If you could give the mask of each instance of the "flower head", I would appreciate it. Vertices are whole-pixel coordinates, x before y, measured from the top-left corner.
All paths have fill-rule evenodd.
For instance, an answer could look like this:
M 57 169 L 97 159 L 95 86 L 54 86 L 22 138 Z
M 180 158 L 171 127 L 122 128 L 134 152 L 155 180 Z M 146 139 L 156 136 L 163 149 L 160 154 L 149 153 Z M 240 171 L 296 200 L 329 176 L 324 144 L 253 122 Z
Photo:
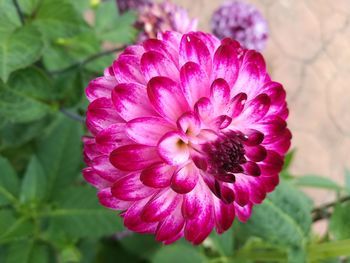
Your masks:
M 86 167 L 83 172 L 85 179 L 97 188 L 99 200 L 104 206 L 121 211 L 125 226 L 132 231 L 155 234 L 157 240 L 169 244 L 184 236 L 195 245 L 202 242 L 215 227 L 218 234 L 226 231 L 232 224 L 235 217 L 244 222 L 250 217 L 252 206 L 263 201 L 267 193 L 273 190 L 278 183 L 284 156 L 290 145 L 291 133 L 286 127 L 287 109 L 285 98 L 286 94 L 281 84 L 271 80 L 266 70 L 264 59 L 257 51 L 243 49 L 238 42 L 230 39 L 219 40 L 212 35 L 200 32 L 182 34 L 168 31 L 159 35 L 158 39 L 149 39 L 140 44 L 128 47 L 105 72 L 104 76 L 91 81 L 86 91 L 90 103 L 87 113 L 87 125 L 93 136 L 83 138 Z
M 262 14 L 252 5 L 241 1 L 225 2 L 221 7 L 214 12 L 211 19 L 211 25 L 213 33 L 218 37 L 221 38 L 229 37 L 234 39 L 241 43 L 246 48 L 261 51 L 265 48 L 266 42 L 268 38 L 268 25 Z
M 138 18 L 135 27 L 140 30 L 139 40 L 142 41 L 149 38 L 156 38 L 158 33 L 159 32 L 163 32 L 169 30 L 178 32 L 185 33 L 196 30 L 197 26 L 197 19 L 191 19 L 185 9 L 172 3 L 166 0 L 164 2 L 158 3 L 153 2 L 147 5 L 143 5 L 139 10 Z
M 120 13 L 124 13 L 130 10 L 133 10 L 138 11 L 147 6 L 152 5 L 152 1 L 150 0 L 116 0 L 117 5 Z

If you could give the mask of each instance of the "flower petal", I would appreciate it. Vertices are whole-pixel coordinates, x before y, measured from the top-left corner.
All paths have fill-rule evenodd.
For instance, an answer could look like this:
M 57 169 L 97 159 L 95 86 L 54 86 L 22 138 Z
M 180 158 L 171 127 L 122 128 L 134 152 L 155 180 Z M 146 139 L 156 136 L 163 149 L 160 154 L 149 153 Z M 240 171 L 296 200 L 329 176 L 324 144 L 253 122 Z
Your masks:
M 101 204 L 109 208 L 117 210 L 124 210 L 128 208 L 132 203 L 132 202 L 120 200 L 116 198 L 112 195 L 111 188 L 107 188 L 100 190 L 97 195 Z
M 141 59 L 141 69 L 143 73 L 146 80 L 147 81 L 154 77 L 161 76 L 168 77 L 176 81 L 178 80 L 178 70 L 172 61 L 167 58 L 163 54 L 156 51 L 149 51 L 145 53 L 144 53 Z
M 171 166 L 167 165 L 169 164 L 159 163 L 161 164 L 156 164 L 148 168 L 144 169 L 141 173 L 140 179 L 144 185 L 155 188 L 164 188 L 170 186 L 171 182 L 171 179 L 175 170 L 175 167 Z
M 96 172 L 103 178 L 111 182 L 115 181 L 119 178 L 125 175 L 125 172 L 121 171 L 117 169 L 110 163 L 108 155 L 102 155 L 98 157 L 97 157 L 92 160 L 91 165 L 95 172 Z
M 116 110 L 122 118 L 126 121 L 128 121 L 135 118 L 155 115 L 154 111 L 149 103 L 147 96 L 146 88 L 145 86 L 133 83 L 124 83 L 116 86 L 112 93 L 112 99 L 115 106 Z
M 181 134 L 177 132 L 170 132 L 166 134 L 160 139 L 158 146 L 158 152 L 162 159 L 169 164 L 174 165 L 182 164 L 188 160 L 190 155 L 190 152 L 187 145 L 187 138 L 186 138 Z
M 156 117 L 144 117 L 142 118 L 137 118 L 132 120 L 127 123 L 126 128 L 126 132 L 130 138 L 137 143 L 145 145 L 156 146 L 160 138 L 166 133 L 174 128 L 166 121 L 162 118 Z
M 235 210 L 233 205 L 223 203 L 220 199 L 214 198 L 213 197 L 214 201 L 215 222 L 217 232 L 220 234 L 224 232 L 230 228 L 233 222 L 235 215 Z
M 132 141 L 126 136 L 125 131 L 125 127 L 126 127 L 125 123 L 117 123 L 111 125 L 107 128 L 99 132 L 96 136 L 96 146 L 98 150 L 102 153 L 106 154 L 110 154 L 110 152 L 119 146 L 132 143 Z
M 146 168 L 155 163 L 160 161 L 160 159 L 157 152 L 156 147 L 149 146 L 143 145 L 136 144 L 132 145 L 127 145 L 120 147 L 113 151 L 110 155 L 110 161 L 114 166 L 123 171 L 132 171 L 141 170 Z
M 183 133 L 188 135 L 189 136 L 195 136 L 199 133 L 201 129 L 200 130 L 201 125 L 200 120 L 197 115 L 193 112 L 189 112 L 185 113 L 178 119 L 177 124 L 178 127 Z
M 192 163 L 185 166 L 175 173 L 172 178 L 171 183 L 171 187 L 174 191 L 178 193 L 183 194 L 190 192 L 196 185 L 198 181 L 199 175 L 199 171 Z
M 118 83 L 131 83 L 146 84 L 146 82 L 141 71 L 140 66 L 140 59 L 138 56 L 127 54 L 123 54 L 125 55 L 121 55 L 113 64 L 113 68 L 115 73 L 116 80 L 117 78 Z
M 181 116 L 183 112 L 189 111 L 189 107 L 177 83 L 170 79 L 165 77 L 154 77 L 149 81 L 147 89 L 149 99 L 151 102 L 155 110 L 163 117 L 171 122 L 175 122 L 179 116 Z
M 157 194 L 151 198 L 151 200 L 147 203 L 142 211 L 141 216 L 142 220 L 146 222 L 152 222 L 161 221 L 165 219 L 167 217 L 176 209 L 182 198 L 182 197 L 173 191 L 171 191 L 173 190 L 169 188 L 167 189 L 162 191 Z
M 243 223 L 247 221 L 251 215 L 252 209 L 252 204 L 250 203 L 244 206 L 241 206 L 235 203 L 234 205 L 235 209 L 235 213 L 236 213 L 238 219 Z
M 181 208 L 179 205 L 173 212 L 172 214 L 168 216 L 165 220 L 159 223 L 156 233 L 156 240 L 159 241 L 165 241 L 170 240 L 181 232 L 185 223 L 185 221 L 181 213 Z
M 111 192 L 114 197 L 125 201 L 134 201 L 143 199 L 155 193 L 157 190 L 153 188 L 148 187 L 141 183 L 140 178 L 139 179 L 140 173 L 138 172 L 133 172 L 121 178 L 114 183 L 111 189 Z
M 216 80 L 216 78 L 221 78 L 226 80 L 230 88 L 231 87 L 232 88 L 237 78 L 239 69 L 238 59 L 238 55 L 236 49 L 231 45 L 226 44 L 219 46 L 214 55 L 213 70 L 213 76 Z
M 99 189 L 101 189 L 110 186 L 112 183 L 109 181 L 101 177 L 93 168 L 89 167 L 82 169 L 82 173 L 84 177 L 84 179 L 92 185 Z
M 113 89 L 117 84 L 117 82 L 114 76 L 104 76 L 95 79 L 91 81 L 86 89 L 86 95 L 90 102 L 102 97 L 110 98 Z
M 224 79 L 220 78 L 219 79 L 215 79 L 215 80 L 212 84 L 210 90 L 210 96 L 211 100 L 214 104 L 215 112 L 221 114 L 225 113 L 224 110 L 229 102 L 230 98 L 230 88 L 228 84 Z
M 208 97 L 210 93 L 210 85 L 209 81 L 208 76 L 201 68 L 197 63 L 192 62 L 188 62 L 182 66 L 180 70 L 181 89 L 189 104 L 192 106 L 202 97 Z

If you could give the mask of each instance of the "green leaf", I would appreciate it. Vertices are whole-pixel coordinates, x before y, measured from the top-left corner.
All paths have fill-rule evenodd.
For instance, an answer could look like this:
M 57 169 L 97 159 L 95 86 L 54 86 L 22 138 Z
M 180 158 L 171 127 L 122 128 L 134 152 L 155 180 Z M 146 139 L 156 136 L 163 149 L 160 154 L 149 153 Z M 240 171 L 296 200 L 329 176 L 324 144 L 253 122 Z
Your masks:
M 282 170 L 288 170 L 291 164 L 294 159 L 296 151 L 296 149 L 293 149 L 287 153 L 285 157 L 283 168 Z
M 213 232 L 210 236 L 210 241 L 212 241 L 214 246 L 214 249 L 219 252 L 221 256 L 230 256 L 233 254 L 234 250 L 234 237 L 233 239 L 234 232 L 232 227 L 222 234 L 218 234 L 215 232 Z
M 332 215 L 330 222 L 330 230 L 336 239 L 350 239 L 350 223 L 349 225 L 350 219 L 350 202 L 348 202 L 344 204 L 337 204 Z
M 81 151 L 81 147 L 82 125 L 79 123 L 64 116 L 59 115 L 56 122 L 46 136 L 45 136 L 38 142 L 37 151 L 38 158 L 44 169 L 48 182 L 48 192 L 57 195 L 54 191 L 60 189 L 76 179 L 82 160 Z
M 154 256 L 152 262 L 155 263 L 179 263 L 177 262 L 186 263 L 201 263 L 208 262 L 208 260 L 202 255 L 199 252 L 195 247 L 191 246 L 186 246 L 179 244 L 172 244 L 174 245 L 164 246 L 158 250 Z
M 14 72 L 11 76 L 8 82 L 8 85 L 19 93 L 24 94 L 28 97 L 41 102 L 48 102 L 54 98 L 53 94 L 54 92 L 53 85 L 52 81 L 47 74 L 40 69 L 35 67 L 28 67 L 28 68 Z
M 42 102 L 34 97 L 28 96 L 27 91 L 23 91 L 23 89 L 18 90 L 9 86 L 4 84 L 0 80 L 0 117 L 5 119 L 9 122 L 13 122 L 22 123 L 34 121 L 44 117 L 47 113 L 51 112 L 51 108 L 46 104 Z
M 111 235 L 124 228 L 123 227 L 121 219 L 116 212 L 102 207 L 99 203 L 96 196 L 96 190 L 86 186 L 82 186 L 78 187 L 71 187 L 56 193 L 54 201 L 56 204 L 57 209 L 42 214 L 41 216 L 50 218 L 50 223 L 49 236 L 54 238 L 63 232 L 69 237 L 99 237 L 105 235 Z
M 18 240 L 23 240 L 32 237 L 34 228 L 33 222 L 28 219 L 28 218 L 24 217 L 16 219 L 15 218 L 13 214 L 12 216 L 13 220 L 11 222 L 7 227 L 6 230 L 0 233 L 0 244 L 3 243 L 9 243 Z
M 50 259 L 50 251 L 48 246 L 43 244 L 34 244 L 31 251 L 31 255 L 29 259 L 28 263 L 48 263 L 52 262 Z
M 116 5 L 114 1 L 110 1 L 108 2 L 104 2 L 100 4 L 96 12 L 96 16 L 95 23 L 96 33 L 99 39 L 105 41 L 110 41 L 114 43 L 125 43 L 125 44 L 133 42 L 137 34 L 137 30 L 135 29 L 133 25 L 136 20 L 136 14 L 133 12 L 128 12 L 119 16 Z
M 143 258 L 149 258 L 161 247 L 160 243 L 156 241 L 153 235 L 144 235 L 140 234 L 130 233 L 130 235 L 126 235 L 126 236 L 119 240 L 119 242 L 122 246 L 122 247 L 133 255 L 136 255 Z M 141 251 L 140 247 L 142 247 Z M 123 230 L 126 231 L 128 230 Z
M 29 16 L 33 14 L 37 9 L 42 1 L 43 0 L 18 0 L 18 2 L 22 12 L 27 15 Z
M 6 263 L 20 263 L 18 262 L 24 263 L 28 263 L 30 258 L 31 250 L 33 246 L 33 242 L 29 240 L 22 240 L 24 241 L 19 241 L 11 243 L 8 248 L 7 251 Z
M 325 177 L 314 175 L 305 175 L 307 176 L 296 177 L 294 181 L 295 185 L 301 187 L 305 187 L 320 188 L 333 190 L 337 191 L 341 191 L 342 187 L 330 179 L 329 179 Z
M 11 72 L 25 67 L 33 63 L 40 58 L 42 52 L 44 47 L 40 32 L 36 28 L 32 26 L 24 26 L 15 31 L 0 39 L 0 79 L 6 82 Z
M 240 224 L 238 228 L 239 236 L 245 239 L 254 236 L 261 238 L 267 243 L 273 244 L 286 247 L 292 247 L 303 250 L 305 245 L 309 238 L 310 229 L 312 221 L 311 216 L 312 205 L 310 200 L 301 192 L 294 188 L 291 184 L 282 181 L 273 193 L 260 205 L 255 207 L 251 217 L 246 224 Z
M 0 204 L 5 205 L 3 204 L 7 204 L 11 202 L 16 202 L 16 197 L 18 196 L 19 188 L 19 181 L 16 173 L 9 162 L 4 158 L 0 156 L 0 172 L 1 170 L 0 179 Z
M 18 16 L 15 8 L 12 2 L 13 1 L 5 0 L 0 0 L 0 35 L 2 38 L 6 38 L 6 36 L 12 32 L 17 28 L 21 26 L 21 23 Z
M 46 176 L 43 169 L 36 156 L 33 156 L 29 163 L 28 167 L 23 179 L 22 184 L 21 196 L 20 197 L 21 202 L 26 203 L 36 201 L 40 201 L 44 199 L 47 191 L 47 187 Z
M 38 27 L 43 34 L 46 40 L 54 40 L 60 38 L 71 37 L 81 32 L 87 28 L 86 24 L 82 17 L 75 9 L 69 1 L 63 0 L 45 0 L 41 5 L 36 14 L 34 22 Z
M 344 172 L 345 180 L 345 186 L 348 193 L 350 193 L 350 170 L 347 168 L 345 168 L 345 174 Z

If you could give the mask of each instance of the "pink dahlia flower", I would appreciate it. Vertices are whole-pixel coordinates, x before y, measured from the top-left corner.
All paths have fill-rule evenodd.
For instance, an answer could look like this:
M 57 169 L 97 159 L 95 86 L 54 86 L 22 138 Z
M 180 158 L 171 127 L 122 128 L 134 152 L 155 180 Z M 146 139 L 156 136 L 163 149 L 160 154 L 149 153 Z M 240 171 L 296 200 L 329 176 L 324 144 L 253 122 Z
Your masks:
M 220 38 L 230 37 L 238 41 L 246 48 L 261 51 L 265 48 L 266 42 L 268 38 L 268 26 L 267 22 L 259 10 L 253 5 L 240 1 L 227 1 L 214 12 L 211 19 L 211 25 L 214 35 Z
M 269 192 L 278 184 L 284 156 L 290 145 L 291 134 L 285 125 L 288 111 L 285 99 L 286 94 L 281 84 L 271 80 L 266 70 L 264 59 L 258 52 L 244 49 L 237 42 L 230 39 L 219 40 L 212 35 L 200 32 L 182 34 L 168 31 L 159 35 L 157 39 L 148 39 L 141 44 L 128 47 L 105 72 L 103 76 L 91 81 L 86 91 L 90 103 L 87 113 L 87 126 L 93 135 L 84 138 L 86 167 L 83 171 L 85 179 L 98 189 L 98 198 L 104 206 L 121 211 L 125 226 L 134 232 L 155 234 L 157 240 L 169 244 L 184 236 L 190 243 L 199 244 L 208 236 L 214 227 L 219 234 L 229 229 L 235 217 L 244 222 L 250 217 L 252 206 L 261 203 Z

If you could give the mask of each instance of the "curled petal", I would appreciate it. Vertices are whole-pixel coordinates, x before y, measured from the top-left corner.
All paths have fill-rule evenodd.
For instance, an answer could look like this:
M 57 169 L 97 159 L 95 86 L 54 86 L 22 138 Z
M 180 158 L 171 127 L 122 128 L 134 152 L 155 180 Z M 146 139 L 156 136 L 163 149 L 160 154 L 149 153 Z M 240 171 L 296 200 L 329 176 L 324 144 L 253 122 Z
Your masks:
M 215 78 L 221 78 L 226 80 L 229 86 L 229 87 L 233 87 L 234 84 L 237 78 L 239 69 L 238 58 L 237 50 L 231 45 L 226 44 L 219 46 L 214 55 L 213 71 L 214 77 Z
M 227 108 L 226 107 L 229 102 L 230 98 L 230 88 L 228 84 L 224 79 L 220 78 L 218 78 L 212 83 L 210 93 L 210 97 L 214 104 L 215 110 L 217 112 L 224 112 L 223 108 Z
M 156 240 L 159 241 L 165 242 L 170 240 L 177 236 L 180 232 L 181 233 L 185 223 L 185 221 L 181 214 L 181 209 L 179 205 L 164 221 L 160 222 L 156 231 Z
M 215 219 L 215 223 L 217 232 L 220 234 L 224 232 L 230 228 L 233 222 L 235 215 L 235 210 L 233 205 L 223 203 L 220 199 L 215 199 L 214 203 Z
M 229 105 L 228 114 L 231 115 L 232 118 L 234 118 L 240 115 L 242 112 L 245 106 L 245 104 L 247 100 L 247 94 L 245 93 L 237 93 L 239 94 L 235 95 L 229 103 Z
M 183 194 L 190 192 L 196 185 L 198 181 L 199 176 L 199 172 L 197 168 L 192 164 L 188 164 L 175 173 L 174 174 L 171 181 L 171 187 L 174 191 L 178 193 Z
M 147 186 L 155 188 L 162 188 L 170 186 L 171 182 L 171 179 L 175 170 L 175 168 L 166 164 L 162 163 L 158 164 L 156 164 L 148 168 L 144 169 L 141 173 L 140 180 Z
M 158 147 L 158 152 L 161 157 L 166 162 L 169 164 L 174 165 L 182 164 L 188 160 L 190 153 L 189 149 L 187 145 L 187 139 L 181 134 L 177 132 L 169 132 L 163 136 L 159 142 Z
M 86 95 L 90 102 L 102 97 L 109 98 L 111 97 L 112 89 L 116 86 L 117 82 L 114 76 L 103 76 L 91 81 L 86 89 Z
M 133 202 L 120 200 L 116 198 L 112 195 L 111 188 L 107 188 L 100 190 L 97 195 L 101 204 L 109 208 L 117 210 L 124 210 L 128 208 L 132 203 Z
M 113 63 L 113 67 L 115 74 L 116 79 L 118 83 L 132 83 L 145 84 L 146 82 L 141 71 L 140 66 L 140 58 L 138 58 L 138 56 L 127 54 L 120 56 L 118 60 L 117 60 Z
M 248 203 L 247 205 L 243 206 L 241 206 L 235 203 L 234 205 L 235 209 L 235 213 L 236 213 L 238 219 L 242 222 L 246 222 L 249 218 L 251 216 L 252 208 L 252 203 Z
M 186 113 L 185 113 L 178 119 L 177 124 L 178 128 L 185 134 L 189 135 L 190 136 L 195 136 L 199 133 L 201 129 L 200 130 L 201 125 L 199 117 L 193 112 L 188 112 Z
M 107 128 L 99 132 L 96 136 L 96 146 L 97 148 L 101 153 L 108 154 L 113 150 L 119 146 L 125 145 L 126 144 L 130 144 L 132 141 L 126 136 L 125 131 L 125 127 L 126 127 L 125 123 L 116 123 L 118 124 L 113 124 Z

